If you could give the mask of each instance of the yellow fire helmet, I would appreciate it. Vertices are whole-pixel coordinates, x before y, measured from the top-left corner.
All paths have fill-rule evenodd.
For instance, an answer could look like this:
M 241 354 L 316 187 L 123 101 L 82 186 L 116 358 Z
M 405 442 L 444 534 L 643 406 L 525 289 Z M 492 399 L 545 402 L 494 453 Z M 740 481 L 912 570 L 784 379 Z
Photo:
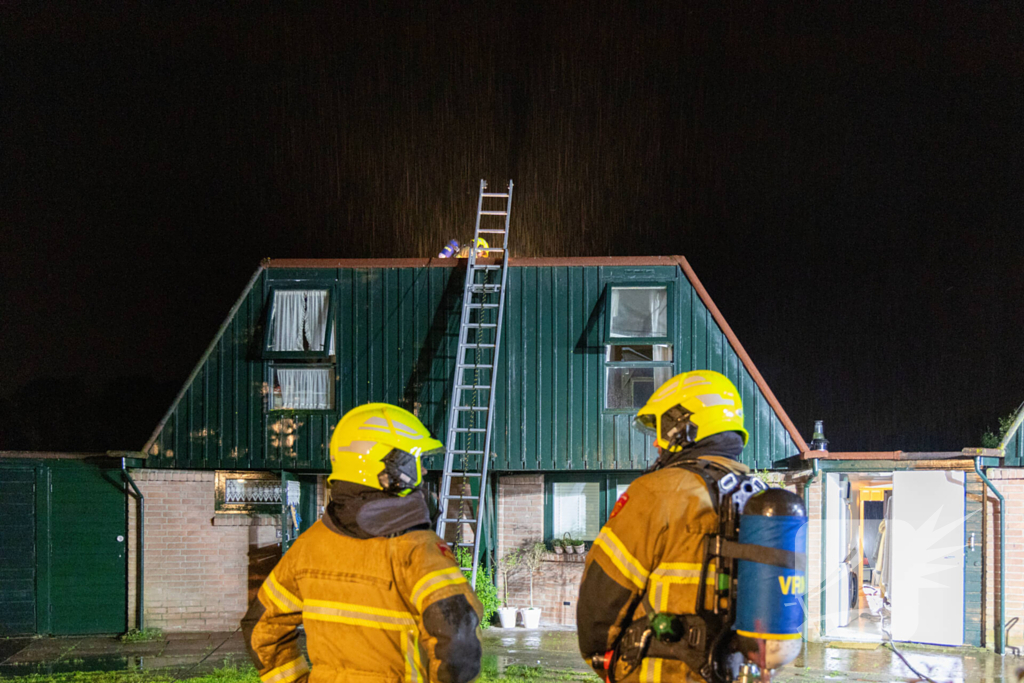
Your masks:
M 335 429 L 331 439 L 329 452 L 332 470 L 328 481 L 344 481 L 359 484 L 400 496 L 405 496 L 422 483 L 423 472 L 421 457 L 443 450 L 443 443 L 434 439 L 416 416 L 404 409 L 386 403 L 371 403 L 354 408 L 344 415 Z
M 708 370 L 696 370 L 674 376 L 658 388 L 638 413 L 635 419 L 635 425 L 644 432 L 655 436 L 657 447 L 676 453 L 686 445 L 718 433 L 733 431 L 742 434 L 744 445 L 750 437 L 744 426 L 741 396 L 731 381 L 720 373 Z

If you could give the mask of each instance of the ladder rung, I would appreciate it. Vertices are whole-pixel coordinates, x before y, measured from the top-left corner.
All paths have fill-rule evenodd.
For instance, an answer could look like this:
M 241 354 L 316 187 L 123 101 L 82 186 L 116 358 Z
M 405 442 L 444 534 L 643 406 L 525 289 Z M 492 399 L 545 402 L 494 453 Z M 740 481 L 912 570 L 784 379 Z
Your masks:
M 503 267 L 499 265 L 474 265 L 473 268 L 475 270 L 499 270 Z
M 456 406 L 455 411 L 469 411 L 484 412 L 489 409 L 485 406 Z
M 487 430 L 484 428 L 468 428 L 456 427 L 451 430 L 455 432 L 466 433 L 485 433 Z
M 450 500 L 479 500 L 479 496 L 452 495 L 445 495 L 444 498 Z
M 490 329 L 498 327 L 496 324 L 487 323 L 483 324 L 477 323 L 468 323 L 464 326 L 468 328 L 481 329 Z
M 483 455 L 484 453 L 483 451 L 475 450 L 451 450 L 447 453 L 456 454 Z
M 491 364 L 466 364 L 460 363 L 456 366 L 463 369 L 492 369 L 495 367 Z
M 456 385 L 456 389 L 473 390 L 489 390 L 492 388 L 488 385 Z
M 446 523 L 467 524 L 476 524 L 478 520 L 474 519 L 469 519 L 447 518 L 442 518 L 441 522 L 442 521 Z
M 468 303 L 465 305 L 469 308 L 498 308 L 500 304 L 492 303 Z
M 476 543 L 470 542 L 459 542 L 454 544 L 458 547 L 474 547 Z
M 482 196 L 486 198 L 508 198 L 509 195 L 506 193 L 483 193 Z
M 482 228 L 478 230 L 479 233 L 500 234 L 505 234 L 506 230 L 496 229 L 484 229 Z
M 507 216 L 507 211 L 483 210 L 480 210 L 480 215 Z
M 453 472 L 448 475 L 453 478 L 481 477 L 481 474 L 478 472 L 463 472 L 461 473 L 457 472 Z
M 495 292 L 500 291 L 501 285 L 494 283 L 471 283 L 470 286 L 470 290 L 475 293 L 482 291 L 490 291 Z
M 472 343 L 466 342 L 463 348 L 482 349 L 495 348 L 495 343 Z

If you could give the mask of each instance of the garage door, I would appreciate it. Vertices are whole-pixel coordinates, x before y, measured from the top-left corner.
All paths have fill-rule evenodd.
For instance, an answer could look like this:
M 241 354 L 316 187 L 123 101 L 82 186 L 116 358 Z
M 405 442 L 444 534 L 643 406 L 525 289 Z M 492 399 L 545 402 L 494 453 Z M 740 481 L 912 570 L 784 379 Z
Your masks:
M 27 634 L 36 633 L 36 600 L 35 509 L 35 470 L 31 468 L 13 469 L 0 468 L 0 574 L 0 636 Z

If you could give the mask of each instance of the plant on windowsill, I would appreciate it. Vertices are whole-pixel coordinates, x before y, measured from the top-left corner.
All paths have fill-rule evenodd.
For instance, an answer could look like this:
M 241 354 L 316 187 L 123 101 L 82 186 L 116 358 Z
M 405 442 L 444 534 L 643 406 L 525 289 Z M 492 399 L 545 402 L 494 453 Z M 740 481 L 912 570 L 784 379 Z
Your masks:
M 556 539 L 552 541 L 552 548 L 553 552 L 557 555 L 562 555 L 565 549 L 561 540 Z
M 504 597 L 498 610 L 499 621 L 502 628 L 514 628 L 516 624 L 517 609 L 508 605 L 508 595 L 509 577 L 519 568 L 522 557 L 522 549 L 514 548 L 507 551 L 499 560 L 499 570 L 502 574 Z
M 566 532 L 562 541 L 566 554 L 585 554 L 586 550 L 585 541 L 573 538 L 570 533 Z
M 520 562 L 522 566 L 529 574 L 530 586 L 530 607 L 522 610 L 524 624 L 525 628 L 538 628 L 541 613 L 541 609 L 534 606 L 534 594 L 533 589 L 535 576 L 540 568 L 543 557 L 548 550 L 542 541 L 528 541 L 523 548 Z

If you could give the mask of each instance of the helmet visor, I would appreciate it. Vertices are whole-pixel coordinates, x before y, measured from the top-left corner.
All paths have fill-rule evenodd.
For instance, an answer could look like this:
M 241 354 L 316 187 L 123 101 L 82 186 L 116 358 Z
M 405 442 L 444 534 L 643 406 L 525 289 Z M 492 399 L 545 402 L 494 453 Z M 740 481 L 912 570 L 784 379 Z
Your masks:
M 634 426 L 641 431 L 651 436 L 657 436 L 656 417 L 651 414 L 638 414 L 634 420 Z
M 396 448 L 389 452 L 382 460 L 384 468 L 377 477 L 381 487 L 384 492 L 401 496 L 406 495 L 422 483 L 422 468 L 419 456 L 410 453 Z

